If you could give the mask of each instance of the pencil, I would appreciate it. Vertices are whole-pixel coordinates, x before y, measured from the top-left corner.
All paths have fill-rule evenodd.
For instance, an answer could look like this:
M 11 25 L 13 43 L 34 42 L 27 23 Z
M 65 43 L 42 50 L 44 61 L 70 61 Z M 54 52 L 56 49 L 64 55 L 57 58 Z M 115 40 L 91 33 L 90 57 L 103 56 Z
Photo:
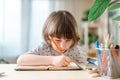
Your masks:
M 112 52 L 114 62 L 115 66 L 114 67 L 116 68 L 116 72 L 118 72 L 118 75 L 120 71 L 119 70 L 120 64 L 119 66 L 118 58 L 117 54 L 115 50 L 118 50 L 116 49 L 115 49 L 114 45 L 111 45 L 110 48 Z
M 49 36 L 50 41 L 51 41 L 56 48 L 58 52 L 62 55 L 63 55 L 63 51 L 61 49 L 51 36 Z
M 102 57 L 103 57 L 102 60 L 101 68 L 100 71 L 102 75 L 104 73 L 106 68 L 107 68 L 108 59 L 108 55 L 107 50 L 105 50 Z
M 51 36 L 49 36 L 49 38 L 50 40 L 57 49 L 58 52 L 62 55 L 64 55 L 62 50 L 61 49 Z M 82 69 L 81 67 L 78 63 L 77 61 L 76 63 L 76 61 L 72 59 L 72 63 L 73 61 L 82 71 L 83 67 Z

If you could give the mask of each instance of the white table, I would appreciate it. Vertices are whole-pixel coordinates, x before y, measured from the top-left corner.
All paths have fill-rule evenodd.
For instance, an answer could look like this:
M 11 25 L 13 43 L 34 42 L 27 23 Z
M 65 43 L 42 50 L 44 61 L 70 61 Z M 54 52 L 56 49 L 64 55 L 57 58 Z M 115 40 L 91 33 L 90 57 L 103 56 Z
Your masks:
M 91 77 L 90 76 L 87 72 L 83 70 L 79 71 L 15 71 L 14 68 L 18 65 L 14 64 L 0 64 L 0 70 L 1 72 L 5 72 L 4 74 L 0 76 L 0 80 L 120 80 L 120 78 L 118 79 L 109 79 L 102 77 L 93 78 Z

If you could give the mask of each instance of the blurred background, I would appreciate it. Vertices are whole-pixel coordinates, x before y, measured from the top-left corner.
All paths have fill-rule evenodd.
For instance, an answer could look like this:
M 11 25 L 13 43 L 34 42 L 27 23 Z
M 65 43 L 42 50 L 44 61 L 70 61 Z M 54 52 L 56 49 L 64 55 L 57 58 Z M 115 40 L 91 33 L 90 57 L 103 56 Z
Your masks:
M 87 51 L 89 53 L 95 53 L 95 41 L 98 40 L 101 42 L 103 42 L 103 34 L 105 34 L 109 32 L 111 34 L 113 34 L 116 42 L 119 42 L 120 40 L 118 37 L 120 35 L 119 32 L 119 23 L 111 21 L 110 19 L 114 14 L 114 12 L 110 14 L 113 14 L 112 16 L 109 16 L 109 12 L 106 11 L 100 18 L 90 24 L 87 20 L 87 16 L 92 5 L 94 1 L 95 0 L 0 0 L 0 63 L 16 63 L 18 56 L 36 47 L 39 43 L 43 41 L 42 35 L 42 31 L 43 25 L 45 21 L 48 16 L 52 11 L 61 10 L 67 10 L 72 13 L 76 20 L 79 28 L 79 32 L 81 39 L 79 42 L 80 45 L 88 48 Z M 117 12 L 120 10 L 116 11 Z M 112 24 L 114 23 L 115 25 Z

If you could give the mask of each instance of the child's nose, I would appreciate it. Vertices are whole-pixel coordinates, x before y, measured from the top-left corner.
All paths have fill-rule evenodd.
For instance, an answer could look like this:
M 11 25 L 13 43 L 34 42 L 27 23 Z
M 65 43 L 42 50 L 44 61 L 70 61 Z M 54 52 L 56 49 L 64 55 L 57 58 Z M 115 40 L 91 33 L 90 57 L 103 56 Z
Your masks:
M 66 48 L 65 42 L 64 44 L 61 44 L 60 47 L 62 50 L 65 50 Z

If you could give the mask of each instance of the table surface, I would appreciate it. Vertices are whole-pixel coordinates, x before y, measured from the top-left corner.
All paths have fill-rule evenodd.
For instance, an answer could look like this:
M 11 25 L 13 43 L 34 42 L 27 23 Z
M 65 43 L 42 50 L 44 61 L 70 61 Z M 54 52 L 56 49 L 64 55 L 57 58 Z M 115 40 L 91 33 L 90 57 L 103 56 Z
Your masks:
M 0 64 L 0 72 L 4 72 L 4 74 L 0 75 L 0 80 L 120 80 L 120 78 L 118 79 L 111 79 L 103 77 L 98 77 L 94 78 L 89 75 L 91 74 L 89 74 L 85 71 L 84 70 L 70 71 L 16 71 L 14 70 L 17 65 L 15 64 Z

